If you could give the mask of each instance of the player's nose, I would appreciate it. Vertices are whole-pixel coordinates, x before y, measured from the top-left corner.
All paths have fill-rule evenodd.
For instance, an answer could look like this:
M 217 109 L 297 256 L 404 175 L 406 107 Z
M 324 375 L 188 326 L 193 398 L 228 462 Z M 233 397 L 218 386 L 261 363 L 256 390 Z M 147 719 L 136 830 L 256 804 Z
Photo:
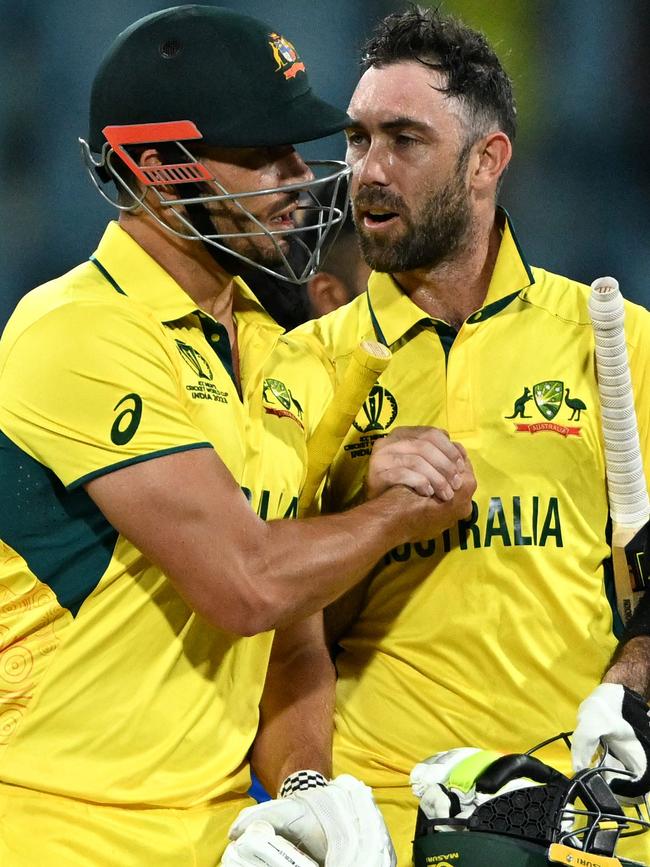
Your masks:
M 295 148 L 291 147 L 284 152 L 281 162 L 281 169 L 284 183 L 299 183 L 308 182 L 314 179 L 314 174 L 300 154 Z
M 389 184 L 390 180 L 388 176 L 388 167 L 389 161 L 384 150 L 378 145 L 372 144 L 366 152 L 353 167 L 353 174 L 359 186 L 385 186 Z

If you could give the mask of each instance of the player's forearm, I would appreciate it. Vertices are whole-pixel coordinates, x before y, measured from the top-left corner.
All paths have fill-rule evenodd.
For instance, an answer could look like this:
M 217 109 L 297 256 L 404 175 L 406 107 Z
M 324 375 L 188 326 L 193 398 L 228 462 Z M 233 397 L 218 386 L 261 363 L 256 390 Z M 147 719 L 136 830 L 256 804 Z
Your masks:
M 650 698 L 650 594 L 646 592 L 641 599 L 632 617 L 626 626 L 602 682 L 618 683 L 628 687 L 648 699 Z
M 453 502 L 442 503 L 418 495 L 403 487 L 395 487 L 373 500 L 344 513 L 294 521 L 278 520 L 265 523 L 257 519 L 247 533 L 239 533 L 243 543 L 237 548 L 225 549 L 216 533 L 204 537 L 215 541 L 214 557 L 198 563 L 200 570 L 191 588 L 190 604 L 211 623 L 241 635 L 251 635 L 285 626 L 318 612 L 363 578 L 387 551 L 402 543 L 436 537 L 469 512 L 471 504 L 467 489 Z M 167 573 L 173 577 L 189 567 L 176 555 L 179 573 Z M 214 592 L 218 586 L 228 590 L 226 594 Z
M 251 561 L 252 575 L 259 576 L 259 586 L 264 589 L 270 628 L 285 625 L 322 609 L 363 578 L 386 551 L 402 543 L 415 540 L 409 512 L 421 500 L 422 506 L 438 511 L 439 519 L 435 521 L 427 538 L 438 535 L 456 520 L 446 505 L 429 503 L 405 489 L 394 488 L 372 501 L 340 514 L 296 521 L 274 521 L 267 524 L 268 542 L 263 563 Z
M 140 462 L 94 479 L 85 487 L 109 523 L 167 575 L 187 604 L 214 626 L 245 636 L 274 629 L 320 610 L 363 577 L 386 551 L 398 544 L 436 537 L 470 512 L 475 483 L 470 467 L 464 473 L 461 487 L 447 503 L 416 494 L 401 485 L 390 489 L 379 497 L 344 514 L 297 521 L 263 521 L 251 509 L 236 482 L 212 450 L 198 449 Z
M 292 653 L 284 654 L 280 646 L 274 647 L 261 706 L 261 722 L 252 753 L 252 764 L 255 772 L 268 792 L 274 797 L 285 777 L 296 771 L 310 768 L 329 778 L 332 772 L 331 761 L 335 679 L 335 671 L 324 643 L 321 639 L 317 642 L 306 642 Z

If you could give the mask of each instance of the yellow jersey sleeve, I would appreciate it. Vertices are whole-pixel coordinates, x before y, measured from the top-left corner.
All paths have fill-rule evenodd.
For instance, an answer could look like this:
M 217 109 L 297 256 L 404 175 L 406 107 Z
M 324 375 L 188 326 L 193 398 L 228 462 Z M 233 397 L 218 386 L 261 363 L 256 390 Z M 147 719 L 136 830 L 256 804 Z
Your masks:
M 284 375 L 294 383 L 294 387 L 301 390 L 305 397 L 305 409 L 304 418 L 306 438 L 310 438 L 320 422 L 334 395 L 339 376 L 334 363 L 320 339 L 307 331 L 299 332 L 294 331 L 283 337 L 284 353 L 282 358 Z
M 21 329 L 13 328 L 0 362 L 0 401 L 4 433 L 28 454 L 53 471 L 67 487 L 74 487 L 92 478 L 132 463 L 178 450 L 210 445 L 192 422 L 182 402 L 180 374 L 172 343 L 161 325 L 126 299 L 110 303 L 89 301 L 61 304 Z

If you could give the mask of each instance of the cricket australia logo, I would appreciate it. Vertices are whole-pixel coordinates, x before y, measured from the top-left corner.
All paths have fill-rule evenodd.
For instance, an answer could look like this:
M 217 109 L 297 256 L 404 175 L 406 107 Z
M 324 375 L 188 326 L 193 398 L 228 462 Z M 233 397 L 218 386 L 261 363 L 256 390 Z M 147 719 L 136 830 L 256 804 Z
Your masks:
M 534 423 L 515 423 L 515 432 L 528 432 L 532 434 L 544 431 L 552 431 L 565 437 L 572 436 L 580 436 L 581 428 L 563 424 L 559 421 L 580 421 L 580 414 L 588 409 L 583 401 L 575 397 L 571 397 L 570 389 L 565 387 L 564 382 L 559 380 L 546 380 L 533 385 L 532 390 L 527 386 L 523 388 L 523 393 L 515 399 L 512 414 L 504 416 L 508 419 L 532 419 Z M 569 417 L 555 419 L 564 406 L 570 411 Z M 533 407 L 545 421 L 535 421 L 536 416 Z
M 292 43 L 277 33 L 273 32 L 269 34 L 269 42 L 277 67 L 276 71 L 282 71 L 286 80 L 293 78 L 300 72 L 305 72 L 305 65 L 299 57 L 295 48 Z
M 186 364 L 190 367 L 197 377 L 211 381 L 213 380 L 213 374 L 209 364 L 203 355 L 195 348 L 177 339 L 176 343 L 182 358 Z
M 280 417 L 288 417 L 292 419 L 304 430 L 304 426 L 302 422 L 303 412 L 303 408 L 284 383 L 279 380 L 271 378 L 264 379 L 262 397 L 265 405 L 264 410 L 266 413 Z

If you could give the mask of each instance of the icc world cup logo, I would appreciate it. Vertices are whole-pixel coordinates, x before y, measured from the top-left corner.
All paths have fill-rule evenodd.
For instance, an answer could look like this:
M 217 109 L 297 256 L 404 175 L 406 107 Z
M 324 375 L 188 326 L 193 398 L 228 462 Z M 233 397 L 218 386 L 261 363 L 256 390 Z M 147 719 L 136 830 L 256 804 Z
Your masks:
M 177 339 L 176 340 L 177 345 L 182 358 L 195 374 L 198 377 L 203 379 L 212 380 L 213 376 L 210 366 L 204 356 L 195 348 Z
M 397 415 L 398 408 L 396 399 L 390 391 L 379 385 L 375 385 L 371 391 L 353 425 L 355 429 L 362 433 L 387 430 L 394 421 Z

